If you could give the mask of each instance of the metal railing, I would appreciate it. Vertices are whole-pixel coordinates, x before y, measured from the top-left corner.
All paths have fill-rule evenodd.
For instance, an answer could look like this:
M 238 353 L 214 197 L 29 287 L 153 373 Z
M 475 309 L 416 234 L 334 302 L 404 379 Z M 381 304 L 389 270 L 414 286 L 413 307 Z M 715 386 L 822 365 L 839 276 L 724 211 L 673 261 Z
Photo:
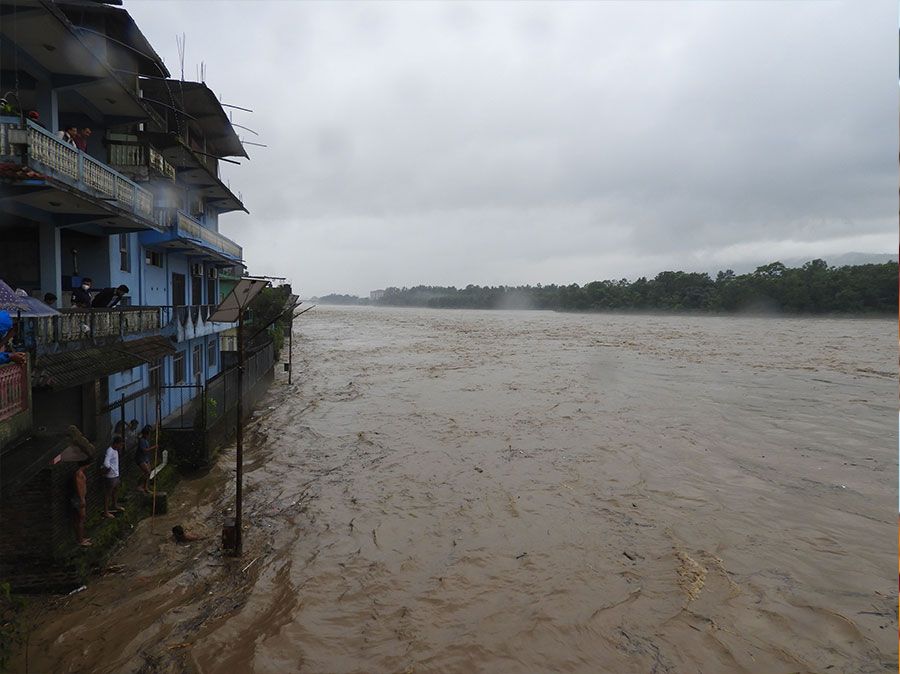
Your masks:
M 0 422 L 28 409 L 28 387 L 27 366 L 15 363 L 0 365 Z
M 120 207 L 148 219 L 153 218 L 153 197 L 151 193 L 100 161 L 70 145 L 31 121 L 26 119 L 26 127 L 22 129 L 19 120 L 11 121 L 0 121 L 0 155 L 9 156 L 16 154 L 19 146 L 26 146 L 29 166 L 40 172 L 48 169 L 63 179 L 82 189 L 86 187 L 102 194 L 104 198 L 114 202 Z

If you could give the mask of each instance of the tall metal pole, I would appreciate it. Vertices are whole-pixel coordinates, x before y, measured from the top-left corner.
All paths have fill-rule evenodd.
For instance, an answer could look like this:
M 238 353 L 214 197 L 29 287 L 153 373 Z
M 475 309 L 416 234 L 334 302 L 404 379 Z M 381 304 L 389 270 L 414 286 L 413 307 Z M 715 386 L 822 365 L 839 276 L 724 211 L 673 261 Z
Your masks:
M 292 344 L 293 310 L 291 310 L 291 319 L 288 325 L 289 335 L 288 374 L 288 385 L 291 385 L 292 379 Z
M 238 358 L 236 446 L 236 496 L 235 519 L 235 555 L 240 556 L 242 552 L 242 465 L 243 443 L 243 398 L 244 354 L 243 334 L 244 312 L 240 307 L 238 318 L 237 342 Z

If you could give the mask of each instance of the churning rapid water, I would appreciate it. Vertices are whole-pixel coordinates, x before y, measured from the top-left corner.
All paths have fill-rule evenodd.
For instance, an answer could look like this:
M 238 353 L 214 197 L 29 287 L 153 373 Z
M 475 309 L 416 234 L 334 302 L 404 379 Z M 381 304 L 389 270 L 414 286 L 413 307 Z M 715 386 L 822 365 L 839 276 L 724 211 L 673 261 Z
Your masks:
M 319 307 L 296 322 L 294 385 L 280 375 L 250 433 L 247 480 L 247 542 L 243 560 L 223 559 L 214 540 L 231 497 L 231 449 L 208 476 L 181 484 L 165 517 L 142 523 L 109 572 L 83 592 L 31 613 L 38 625 L 28 644 L 31 671 L 329 673 L 468 672 L 878 672 L 897 669 L 895 554 L 897 355 L 893 321 L 639 316 Z M 175 546 L 165 535 L 178 521 L 211 537 L 189 546 Z

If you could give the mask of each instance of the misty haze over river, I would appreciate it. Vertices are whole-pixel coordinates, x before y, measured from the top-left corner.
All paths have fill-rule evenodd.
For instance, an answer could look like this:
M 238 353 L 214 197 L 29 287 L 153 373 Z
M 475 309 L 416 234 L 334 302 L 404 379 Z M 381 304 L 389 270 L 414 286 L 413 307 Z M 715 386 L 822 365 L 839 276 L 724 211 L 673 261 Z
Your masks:
M 217 533 L 232 499 L 233 447 L 207 476 L 183 482 L 169 501 L 170 515 L 144 522 L 113 561 L 117 570 L 43 612 L 28 645 L 31 671 L 77 672 L 574 672 L 880 672 L 897 667 L 895 549 L 897 362 L 895 324 L 890 320 L 593 315 L 540 312 L 318 307 L 295 323 L 293 386 L 280 374 L 249 430 L 245 557 L 232 561 L 218 553 Z M 178 521 L 210 537 L 189 546 L 175 546 L 165 534 Z

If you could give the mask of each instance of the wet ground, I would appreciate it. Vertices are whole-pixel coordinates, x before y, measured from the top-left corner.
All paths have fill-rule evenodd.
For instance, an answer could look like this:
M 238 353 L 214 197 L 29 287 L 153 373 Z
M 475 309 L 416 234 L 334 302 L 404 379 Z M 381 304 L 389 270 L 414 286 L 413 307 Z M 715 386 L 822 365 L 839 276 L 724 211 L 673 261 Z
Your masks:
M 895 555 L 897 356 L 893 321 L 628 316 L 319 307 L 296 322 L 294 385 L 280 376 L 248 432 L 245 555 L 236 561 L 218 553 L 217 534 L 231 501 L 233 448 L 208 476 L 180 484 L 166 517 L 142 522 L 107 574 L 80 593 L 31 611 L 30 672 L 640 672 L 879 672 L 897 670 Z M 170 542 L 167 531 L 177 522 L 210 537 L 182 547 Z

